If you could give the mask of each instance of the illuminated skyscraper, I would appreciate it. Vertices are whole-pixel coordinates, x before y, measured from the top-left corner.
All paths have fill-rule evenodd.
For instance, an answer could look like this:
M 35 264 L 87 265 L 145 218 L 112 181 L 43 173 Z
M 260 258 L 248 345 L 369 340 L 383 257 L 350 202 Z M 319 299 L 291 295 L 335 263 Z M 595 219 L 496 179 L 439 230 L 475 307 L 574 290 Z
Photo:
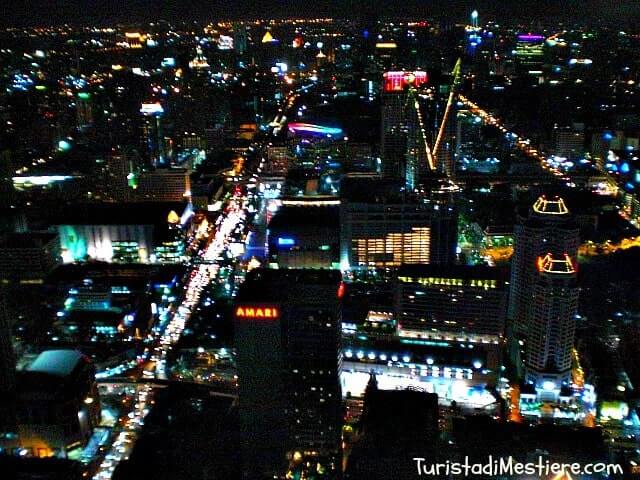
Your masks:
M 164 139 L 162 131 L 162 118 L 164 114 L 164 109 L 159 101 L 154 103 L 143 103 L 139 112 L 143 115 L 144 120 L 142 128 L 143 130 L 143 142 L 149 163 L 154 166 L 161 166 L 166 165 L 167 161 L 165 152 Z
M 93 122 L 91 99 L 91 95 L 86 92 L 79 92 L 76 97 L 76 109 L 78 129 L 82 130 L 90 126 Z
M 247 30 L 244 24 L 236 21 L 233 25 L 233 30 L 234 50 L 238 55 L 242 55 L 246 52 L 247 48 Z
M 382 100 L 381 151 L 383 175 L 389 178 L 398 178 L 403 180 L 408 189 L 413 189 L 417 182 L 419 171 L 425 171 L 427 167 L 428 155 L 429 150 L 418 97 L 416 93 L 418 88 L 427 82 L 427 72 L 415 72 L 393 71 L 384 73 Z
M 436 195 L 431 199 L 399 194 L 397 185 L 383 182 L 368 178 L 350 178 L 343 181 L 342 186 L 340 246 L 341 269 L 357 269 L 398 267 L 403 264 L 451 264 L 455 260 L 457 241 L 457 213 L 454 203 L 445 195 Z
M 304 456 L 320 455 L 337 460 L 341 449 L 342 400 L 339 373 L 341 365 L 341 300 L 343 289 L 340 272 L 333 270 L 279 270 L 255 269 L 250 272 L 238 295 L 235 307 L 235 327 L 238 362 L 241 445 L 245 478 L 258 479 L 281 475 L 285 472 L 287 454 L 298 452 Z
M 556 197 L 549 199 L 541 195 L 531 207 L 528 217 L 524 218 L 514 228 L 514 253 L 512 258 L 511 269 L 510 295 L 508 317 L 513 321 L 516 332 L 525 337 L 530 326 L 532 312 L 531 307 L 534 296 L 533 287 L 538 279 L 537 259 L 550 253 L 554 258 L 563 258 L 567 254 L 571 260 L 576 259 L 579 242 L 579 230 L 563 199 Z
M 523 69 L 537 69 L 541 67 L 544 62 L 544 48 L 545 38 L 543 35 L 535 34 L 521 34 L 517 36 L 516 41 L 515 56 L 517 64 Z
M 539 386 L 546 382 L 545 390 L 549 386 L 556 388 L 565 379 L 570 366 L 568 358 L 573 341 L 575 316 L 577 307 L 577 289 L 575 285 L 575 270 L 579 240 L 579 230 L 563 199 L 558 197 L 548 199 L 541 195 L 531 207 L 528 217 L 521 219 L 514 232 L 514 252 L 511 268 L 510 298 L 508 316 L 512 322 L 512 331 L 510 336 L 512 358 L 518 362 L 520 348 L 517 341 L 524 340 L 525 378 Z
M 578 291 L 576 276 L 575 260 L 568 255 L 558 257 L 548 254 L 536 260 L 536 282 L 529 287 L 532 293 L 531 302 L 529 306 L 530 318 L 526 345 L 525 380 L 536 385 L 543 393 L 557 395 L 562 384 L 571 381 L 571 356 L 575 333 L 575 326 L 578 303 Z

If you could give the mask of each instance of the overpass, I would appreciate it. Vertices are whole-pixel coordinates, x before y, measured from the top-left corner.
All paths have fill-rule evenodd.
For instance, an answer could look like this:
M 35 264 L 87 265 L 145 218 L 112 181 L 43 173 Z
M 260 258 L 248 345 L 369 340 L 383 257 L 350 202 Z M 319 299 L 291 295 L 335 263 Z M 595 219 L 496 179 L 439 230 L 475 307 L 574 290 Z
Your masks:
M 145 379 L 143 378 L 138 379 L 126 377 L 110 377 L 96 380 L 98 385 L 116 386 L 135 385 L 148 385 L 154 388 L 166 388 L 171 385 L 179 385 L 190 388 L 196 391 L 200 391 L 214 397 L 227 398 L 231 399 L 235 401 L 238 397 L 237 390 L 234 388 L 225 387 L 221 385 L 214 385 L 190 381 L 170 380 L 165 380 L 154 378 Z

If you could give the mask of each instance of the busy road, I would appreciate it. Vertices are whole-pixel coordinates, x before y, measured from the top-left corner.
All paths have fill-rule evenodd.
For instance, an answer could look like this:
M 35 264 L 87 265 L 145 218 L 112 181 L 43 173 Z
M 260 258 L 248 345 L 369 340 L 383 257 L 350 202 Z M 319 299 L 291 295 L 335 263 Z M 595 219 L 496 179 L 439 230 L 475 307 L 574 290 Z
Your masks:
M 161 332 L 157 332 L 152 344 L 150 357 L 143 362 L 142 375 L 144 380 L 168 380 L 166 361 L 167 354 L 179 340 L 194 310 L 200 302 L 203 291 L 211 282 L 216 280 L 220 271 L 219 261 L 225 256 L 231 243 L 244 229 L 248 204 L 237 192 L 232 197 L 212 228 L 209 236 L 209 240 L 201 255 L 203 263 L 195 265 L 189 273 L 185 284 L 183 297 L 166 326 Z M 149 411 L 148 405 L 153 399 L 153 387 L 147 383 L 137 387 L 132 409 L 123 418 L 123 429 L 108 450 L 97 472 L 94 476 L 94 480 L 106 480 L 111 478 L 118 463 L 128 458 L 130 454 L 138 434 L 144 424 L 144 419 Z

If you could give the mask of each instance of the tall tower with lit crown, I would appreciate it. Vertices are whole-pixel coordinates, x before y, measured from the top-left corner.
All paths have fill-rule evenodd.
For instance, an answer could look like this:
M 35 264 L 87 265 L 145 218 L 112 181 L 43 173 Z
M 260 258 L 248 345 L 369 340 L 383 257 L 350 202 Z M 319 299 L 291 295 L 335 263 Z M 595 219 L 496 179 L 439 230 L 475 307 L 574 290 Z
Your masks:
M 535 202 L 529 210 L 528 216 L 522 217 L 514 229 L 514 252 L 511 264 L 510 296 L 508 316 L 514 323 L 517 333 L 526 335 L 527 327 L 529 323 L 529 312 L 527 307 L 531 302 L 533 296 L 532 287 L 536 282 L 538 274 L 536 261 L 539 257 L 543 257 L 550 253 L 556 258 L 563 258 L 566 254 L 572 259 L 576 259 L 579 242 L 579 230 L 563 199 L 558 197 L 550 198 L 541 195 Z
M 532 287 L 532 301 L 529 307 L 530 317 L 526 346 L 525 380 L 543 391 L 555 395 L 563 384 L 568 383 L 571 377 L 571 357 L 575 334 L 575 321 L 578 305 L 578 292 L 575 261 L 568 254 L 558 258 L 548 254 L 536 260 L 537 278 Z
M 382 172 L 385 177 L 403 179 L 408 189 L 414 189 L 418 179 L 418 172 L 427 169 L 426 164 L 430 157 L 430 148 L 428 144 L 417 92 L 418 87 L 427 82 L 427 72 L 415 71 L 417 72 L 391 71 L 384 74 L 382 98 L 381 151 L 382 163 Z
M 514 254 L 512 258 L 508 317 L 512 322 L 512 340 L 521 339 L 525 340 L 527 378 L 539 378 L 530 372 L 557 371 L 566 373 L 566 352 L 558 350 L 561 343 L 563 349 L 572 347 L 573 338 L 572 322 L 575 322 L 577 291 L 575 287 L 575 273 L 579 240 L 579 230 L 563 199 L 558 197 L 549 198 L 542 196 L 535 201 L 526 217 L 522 217 L 514 230 Z
M 164 138 L 162 130 L 162 118 L 165 112 L 160 102 L 150 102 L 142 104 L 140 111 L 144 119 L 142 127 L 143 133 L 142 138 L 147 155 L 147 160 L 155 167 L 166 165 L 167 161 L 165 149 Z

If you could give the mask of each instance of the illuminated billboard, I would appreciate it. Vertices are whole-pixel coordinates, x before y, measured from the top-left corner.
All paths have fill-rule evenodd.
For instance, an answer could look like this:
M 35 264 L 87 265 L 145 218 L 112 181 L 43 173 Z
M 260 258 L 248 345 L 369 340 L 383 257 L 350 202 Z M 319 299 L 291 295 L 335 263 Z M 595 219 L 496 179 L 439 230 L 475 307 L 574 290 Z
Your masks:
M 233 37 L 225 35 L 220 35 L 218 42 L 218 49 L 221 50 L 232 50 L 234 47 L 234 42 Z
M 335 127 L 331 127 L 314 124 L 296 122 L 288 123 L 288 129 L 290 133 L 297 134 L 322 135 L 330 136 L 331 135 L 341 135 L 343 131 L 341 128 Z
M 410 85 L 416 87 L 418 87 L 428 81 L 428 77 L 426 72 L 422 71 L 406 72 L 408 71 L 390 71 L 384 73 L 383 78 L 384 78 L 383 87 L 385 92 L 402 92 L 406 86 Z
M 545 40 L 545 38 L 543 35 L 535 34 L 519 34 L 516 39 L 520 42 L 541 42 Z
M 236 306 L 235 313 L 236 318 L 243 319 L 278 319 L 280 316 L 280 312 L 278 307 L 272 306 L 261 305 L 243 306 Z
M 141 107 L 140 112 L 144 115 L 160 115 L 165 112 L 162 106 L 159 102 L 154 103 L 143 103 Z

